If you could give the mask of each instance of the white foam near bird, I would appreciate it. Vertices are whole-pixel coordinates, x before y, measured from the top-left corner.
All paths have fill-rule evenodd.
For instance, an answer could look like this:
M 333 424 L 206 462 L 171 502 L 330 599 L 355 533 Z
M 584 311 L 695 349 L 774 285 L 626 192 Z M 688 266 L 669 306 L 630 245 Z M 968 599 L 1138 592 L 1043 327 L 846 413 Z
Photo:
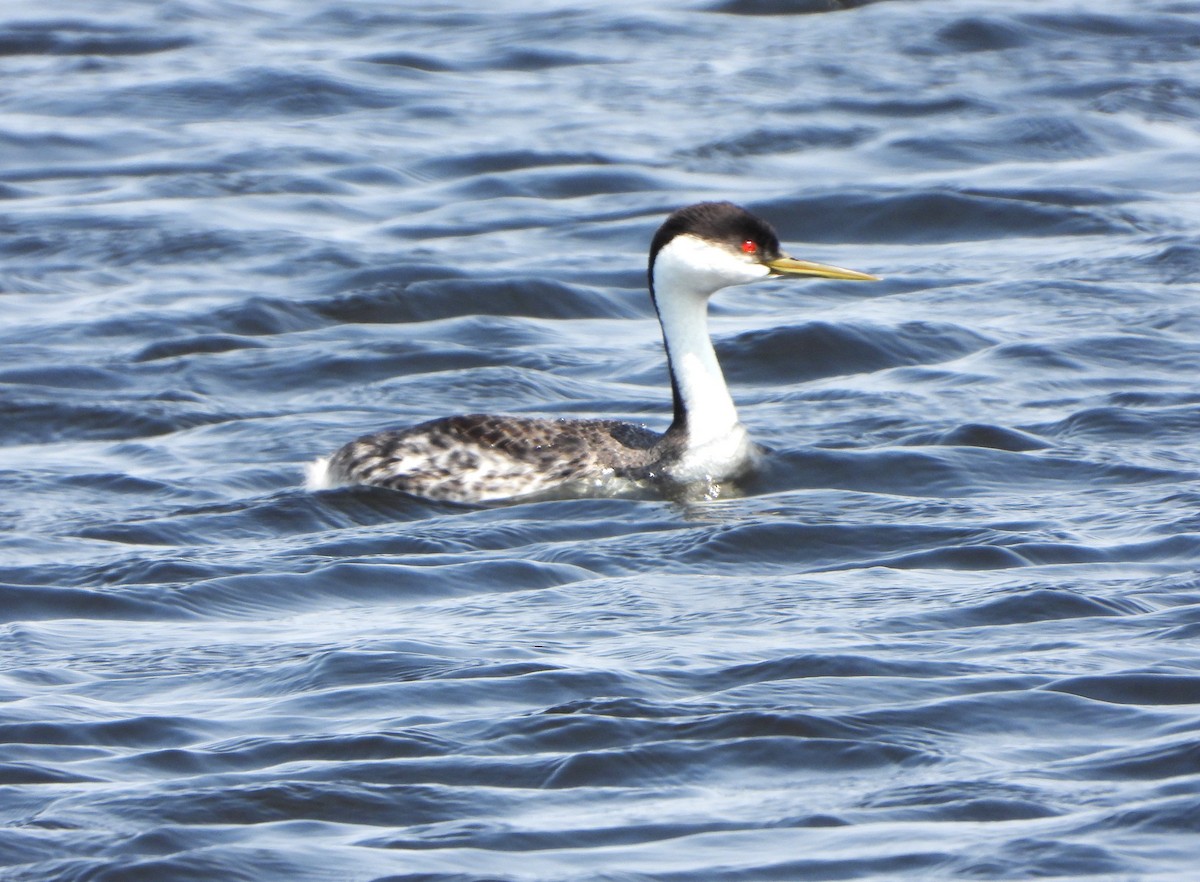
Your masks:
M 376 485 L 434 500 L 480 502 L 520 499 L 620 495 L 653 491 L 676 496 L 698 487 L 703 495 L 718 495 L 723 484 L 736 481 L 752 471 L 761 453 L 740 422 L 707 328 L 707 302 L 717 290 L 774 276 L 874 281 L 873 275 L 784 256 L 771 225 L 742 208 L 727 202 L 704 202 L 672 212 L 653 237 L 649 257 L 649 287 L 662 330 L 673 391 L 674 419 L 664 434 L 642 426 L 609 419 L 557 419 L 473 414 L 437 419 L 407 428 L 384 430 L 350 441 L 329 457 L 309 465 L 308 486 L 314 490 L 349 484 Z

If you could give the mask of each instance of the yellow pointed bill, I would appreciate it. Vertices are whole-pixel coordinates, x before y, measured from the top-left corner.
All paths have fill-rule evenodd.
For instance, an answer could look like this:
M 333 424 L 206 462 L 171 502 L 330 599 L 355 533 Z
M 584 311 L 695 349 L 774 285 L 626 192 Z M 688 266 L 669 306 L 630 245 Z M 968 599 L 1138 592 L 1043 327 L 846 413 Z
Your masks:
M 848 269 L 787 257 L 782 257 L 766 263 L 773 275 L 794 275 L 834 279 L 868 281 L 879 280 L 880 277 Z

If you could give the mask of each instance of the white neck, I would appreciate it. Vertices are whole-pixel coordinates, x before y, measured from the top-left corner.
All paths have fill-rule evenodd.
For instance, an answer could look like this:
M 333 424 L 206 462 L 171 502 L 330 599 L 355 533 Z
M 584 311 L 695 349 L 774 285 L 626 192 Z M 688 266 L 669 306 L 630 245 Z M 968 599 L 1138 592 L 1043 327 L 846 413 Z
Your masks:
M 692 450 L 741 432 L 736 409 L 716 356 L 707 327 L 707 302 L 713 293 L 723 287 L 765 277 L 769 271 L 761 264 L 744 261 L 693 236 L 681 235 L 672 240 L 658 252 L 653 268 L 655 297 L 672 375 L 683 412 L 676 414 L 676 422 L 686 419 L 687 447 Z

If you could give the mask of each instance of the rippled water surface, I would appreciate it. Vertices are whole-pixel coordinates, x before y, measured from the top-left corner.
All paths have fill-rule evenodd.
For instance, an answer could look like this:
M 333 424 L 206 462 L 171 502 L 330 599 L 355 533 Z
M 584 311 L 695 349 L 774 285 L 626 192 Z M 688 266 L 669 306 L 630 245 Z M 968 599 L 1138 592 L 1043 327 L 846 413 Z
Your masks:
M 710 0 L 464 3 L 5 0 L 0 15 L 0 871 L 4 880 L 391 880 L 1193 879 L 1200 851 L 1200 2 Z M 305 492 L 302 464 L 367 430 L 463 411 L 617 416 L 664 428 L 670 403 L 658 332 L 644 288 L 646 244 L 667 211 L 709 197 L 738 200 L 774 222 L 794 255 L 886 275 L 876 284 L 766 282 L 718 294 L 712 328 L 745 423 L 774 453 L 745 496 L 700 504 L 598 499 L 477 508 L 426 503 L 385 491 Z

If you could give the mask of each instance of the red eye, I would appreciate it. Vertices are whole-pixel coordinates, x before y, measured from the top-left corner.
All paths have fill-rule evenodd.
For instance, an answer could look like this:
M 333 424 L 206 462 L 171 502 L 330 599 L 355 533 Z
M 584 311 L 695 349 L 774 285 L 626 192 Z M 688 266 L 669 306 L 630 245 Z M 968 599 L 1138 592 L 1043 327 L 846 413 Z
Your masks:
M 757 252 L 758 248 L 757 244 L 752 240 L 747 240 L 742 243 L 741 248 L 745 254 L 754 254 Z

